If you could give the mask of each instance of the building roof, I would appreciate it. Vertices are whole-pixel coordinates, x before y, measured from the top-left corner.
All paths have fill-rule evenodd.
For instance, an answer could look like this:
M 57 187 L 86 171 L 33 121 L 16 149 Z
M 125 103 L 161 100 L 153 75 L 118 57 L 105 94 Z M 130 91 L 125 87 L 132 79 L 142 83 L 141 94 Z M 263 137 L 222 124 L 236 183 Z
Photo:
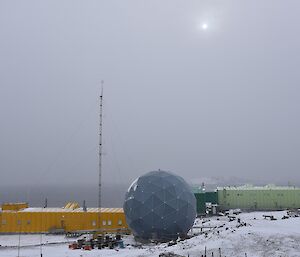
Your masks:
M 232 186 L 222 187 L 218 187 L 217 190 L 300 190 L 300 188 L 299 187 L 291 186 L 278 186 L 271 184 L 270 185 L 262 186 L 245 185 L 243 186 Z
M 22 210 L 19 211 L 22 212 L 55 212 L 53 213 L 61 212 L 68 213 L 73 212 L 71 213 L 85 212 L 83 209 L 83 208 L 72 209 L 62 208 L 26 208 Z M 101 213 L 123 213 L 123 208 L 101 208 Z M 87 212 L 94 213 L 99 212 L 99 208 L 87 208 Z

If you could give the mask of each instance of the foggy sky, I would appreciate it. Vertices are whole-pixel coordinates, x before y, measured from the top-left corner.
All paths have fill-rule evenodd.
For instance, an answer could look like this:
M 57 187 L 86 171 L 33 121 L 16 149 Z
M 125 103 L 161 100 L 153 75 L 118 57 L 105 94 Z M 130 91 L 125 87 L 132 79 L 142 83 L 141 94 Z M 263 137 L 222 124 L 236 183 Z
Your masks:
M 234 177 L 271 183 L 300 182 L 300 135 L 299 102 L 300 62 L 300 2 L 296 0 L 202 1 L 114 0 L 98 1 L 22 1 L 0 0 L 0 170 L 1 174 L 0 185 L 37 184 L 96 184 L 98 177 L 98 98 L 100 91 L 100 81 L 104 80 L 104 131 L 103 182 L 129 183 L 137 176 L 154 169 L 170 170 L 190 181 L 207 177 Z M 209 27 L 205 30 L 201 29 L 203 22 Z

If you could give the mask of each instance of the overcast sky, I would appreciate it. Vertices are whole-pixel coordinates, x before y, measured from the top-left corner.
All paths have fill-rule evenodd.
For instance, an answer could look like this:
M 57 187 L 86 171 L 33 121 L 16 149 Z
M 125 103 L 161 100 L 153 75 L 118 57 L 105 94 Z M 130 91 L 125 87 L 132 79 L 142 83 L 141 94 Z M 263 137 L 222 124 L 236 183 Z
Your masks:
M 0 0 L 0 169 L 1 175 L 0 184 L 47 184 L 97 183 L 98 161 L 98 102 L 101 80 L 104 79 L 104 133 L 103 182 L 128 183 L 139 175 L 158 168 L 175 172 L 190 181 L 206 177 L 224 177 L 233 176 L 252 180 L 272 182 L 300 182 L 300 118 L 300 69 L 300 2 L 296 0 L 251 0 L 163 1 L 159 0 L 53 1 L 24 1 Z

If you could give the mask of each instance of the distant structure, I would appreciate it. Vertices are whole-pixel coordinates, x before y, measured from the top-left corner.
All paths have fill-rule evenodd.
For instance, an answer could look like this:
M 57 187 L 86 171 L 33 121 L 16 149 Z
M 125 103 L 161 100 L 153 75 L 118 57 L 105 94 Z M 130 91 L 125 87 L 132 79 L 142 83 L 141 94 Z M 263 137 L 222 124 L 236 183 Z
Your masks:
M 196 201 L 195 197 L 187 183 L 180 177 L 169 172 L 158 170 L 160 171 L 153 171 L 137 178 L 129 188 L 125 198 L 124 209 L 127 223 L 136 238 L 144 240 L 148 240 L 151 239 L 161 241 L 165 241 L 178 238 L 179 237 L 185 237 L 187 233 L 192 226 L 196 217 Z
M 276 186 L 275 185 L 259 186 L 246 185 L 237 187 L 233 186 L 225 187 L 218 187 L 214 192 L 198 192 L 194 194 L 197 200 L 197 214 L 203 214 L 209 212 L 214 215 L 219 210 L 239 209 L 248 211 L 263 210 L 273 210 L 296 209 L 300 208 L 300 188 L 290 186 L 286 187 Z

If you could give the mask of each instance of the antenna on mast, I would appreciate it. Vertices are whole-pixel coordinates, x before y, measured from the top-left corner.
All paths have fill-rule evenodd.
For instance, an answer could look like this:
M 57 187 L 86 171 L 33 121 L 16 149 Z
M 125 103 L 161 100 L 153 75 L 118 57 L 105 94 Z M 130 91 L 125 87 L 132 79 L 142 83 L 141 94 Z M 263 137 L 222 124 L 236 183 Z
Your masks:
M 99 172 L 98 197 L 98 203 L 99 219 L 98 224 L 100 230 L 101 227 L 101 223 L 100 225 L 101 219 L 100 215 L 101 211 L 101 204 L 102 206 L 101 199 L 101 184 L 102 166 L 102 125 L 103 113 L 102 115 L 103 109 L 103 88 L 104 82 L 102 79 L 101 83 L 101 87 L 100 102 L 99 111 L 100 109 L 99 118 Z

